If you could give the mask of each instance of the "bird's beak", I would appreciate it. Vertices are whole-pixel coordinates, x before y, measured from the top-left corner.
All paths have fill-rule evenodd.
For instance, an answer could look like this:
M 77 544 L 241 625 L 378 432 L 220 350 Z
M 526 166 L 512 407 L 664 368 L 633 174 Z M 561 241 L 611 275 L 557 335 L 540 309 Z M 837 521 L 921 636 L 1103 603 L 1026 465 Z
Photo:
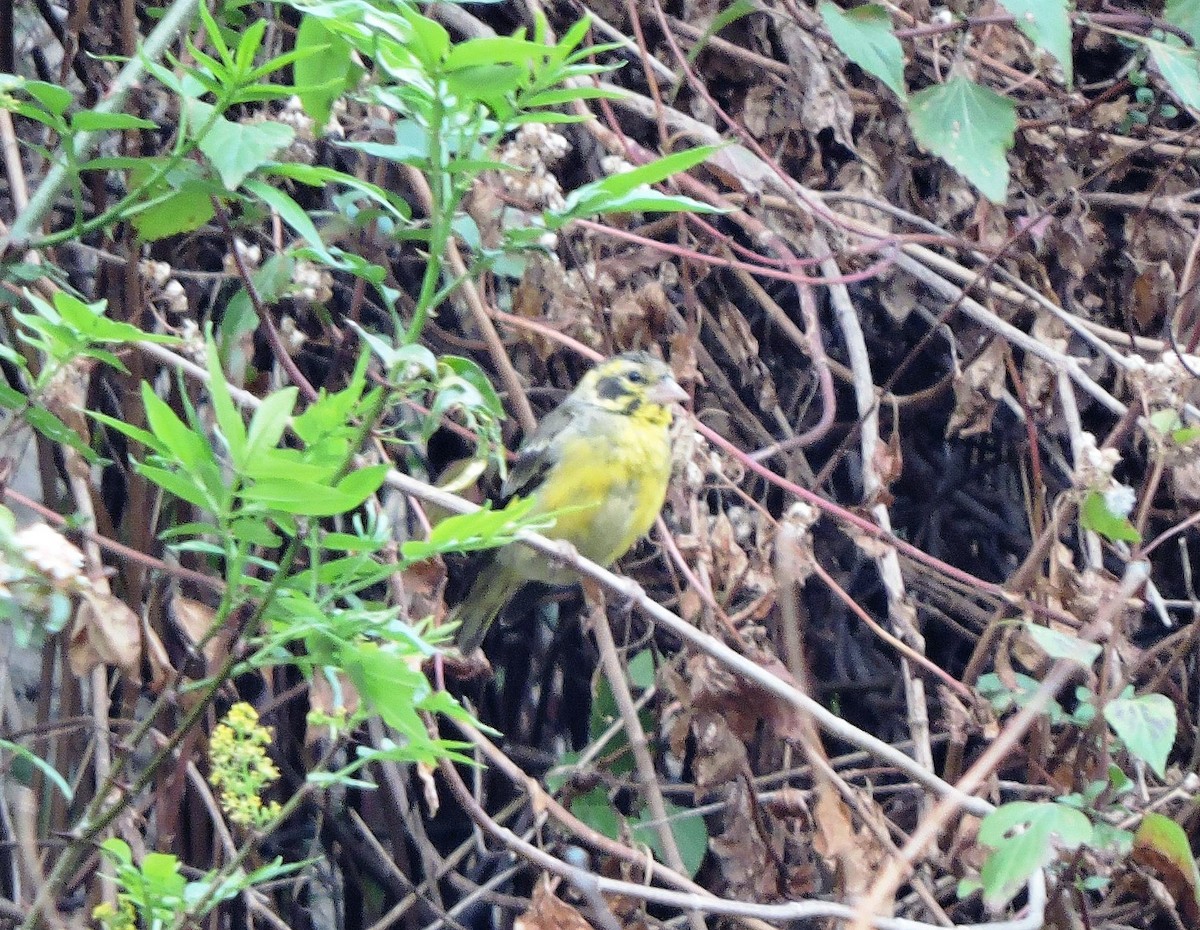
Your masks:
M 649 388 L 647 395 L 648 399 L 655 404 L 666 406 L 674 402 L 682 403 L 690 398 L 687 392 L 672 378 L 668 378 Z

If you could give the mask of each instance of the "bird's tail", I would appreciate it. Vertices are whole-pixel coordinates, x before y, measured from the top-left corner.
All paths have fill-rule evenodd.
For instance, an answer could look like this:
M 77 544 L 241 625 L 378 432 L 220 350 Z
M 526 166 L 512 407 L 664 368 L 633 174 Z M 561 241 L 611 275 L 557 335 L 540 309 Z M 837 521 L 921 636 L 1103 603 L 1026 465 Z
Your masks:
M 520 579 L 514 579 L 513 573 L 498 559 L 493 559 L 481 571 L 472 583 L 467 595 L 451 614 L 451 620 L 462 623 L 456 634 L 457 645 L 464 655 L 471 653 L 482 644 L 489 627 L 505 604 L 520 586 Z

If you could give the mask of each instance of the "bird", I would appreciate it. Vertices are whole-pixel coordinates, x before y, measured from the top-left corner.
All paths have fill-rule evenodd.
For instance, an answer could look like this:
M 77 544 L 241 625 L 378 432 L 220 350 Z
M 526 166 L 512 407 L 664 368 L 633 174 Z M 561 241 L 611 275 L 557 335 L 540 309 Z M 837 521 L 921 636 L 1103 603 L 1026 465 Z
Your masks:
M 530 516 L 553 515 L 554 524 L 542 532 L 548 538 L 567 541 L 583 556 L 607 568 L 651 528 L 664 503 L 672 467 L 671 438 L 672 406 L 689 398 L 666 363 L 643 351 L 632 351 L 602 361 L 586 373 L 577 386 L 523 441 L 501 489 L 499 504 L 506 506 L 516 499 L 533 499 Z M 494 550 L 450 619 L 459 622 L 456 645 L 465 656 L 481 646 L 489 626 L 514 594 L 528 581 L 567 586 L 578 580 L 574 572 L 527 546 L 516 543 Z

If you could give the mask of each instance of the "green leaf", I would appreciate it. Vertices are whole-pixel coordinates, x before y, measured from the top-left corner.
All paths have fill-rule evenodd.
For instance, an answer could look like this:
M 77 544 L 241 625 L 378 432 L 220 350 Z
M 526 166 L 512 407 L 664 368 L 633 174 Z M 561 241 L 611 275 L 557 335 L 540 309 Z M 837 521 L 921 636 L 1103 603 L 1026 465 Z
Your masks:
M 58 85 L 40 81 L 24 81 L 23 90 L 37 101 L 53 116 L 60 117 L 66 112 L 73 100 L 71 93 Z
M 1200 872 L 1190 846 L 1188 835 L 1180 825 L 1173 820 L 1161 814 L 1151 812 L 1146 814 L 1134 837 L 1133 858 L 1141 864 L 1153 868 L 1163 876 L 1167 886 L 1178 899 L 1181 892 L 1188 893 L 1195 904 L 1200 905 Z M 1183 913 L 1188 913 L 1193 909 L 1184 907 Z
M 207 176 L 204 168 L 190 159 L 171 169 L 142 192 L 143 201 L 130 211 L 129 219 L 142 241 L 152 241 L 180 233 L 192 231 L 210 220 L 213 215 L 212 196 L 223 193 L 223 188 Z M 148 184 L 154 173 L 167 170 L 162 159 L 140 159 L 130 167 L 130 185 L 135 188 Z
M 171 457 L 192 473 L 198 471 L 204 463 L 214 461 L 211 447 L 206 439 L 188 427 L 163 400 L 159 398 L 148 382 L 142 382 L 142 398 L 148 425 L 166 455 Z
M 1200 0 L 1167 0 L 1164 12 L 1164 19 L 1169 23 L 1182 29 L 1190 35 L 1194 42 L 1200 41 Z
M 876 4 L 868 4 L 844 11 L 827 0 L 820 4 L 819 12 L 835 44 L 848 58 L 868 73 L 879 79 L 903 100 L 907 98 L 904 79 L 904 60 L 902 47 L 893 32 L 890 16 L 884 7 Z
M 251 487 L 241 490 L 240 495 L 244 501 L 257 503 L 295 515 L 306 516 L 332 516 L 345 513 L 362 502 L 348 495 L 341 494 L 337 489 L 325 484 L 280 477 L 257 480 Z
M 287 194 L 259 180 L 251 179 L 245 182 L 244 187 L 278 213 L 285 222 L 306 241 L 315 254 L 328 265 L 337 266 L 338 262 L 329 251 L 308 214 Z
M 63 795 L 69 803 L 73 798 L 73 791 L 70 785 L 54 767 L 27 748 L 17 743 L 4 739 L 0 739 L 0 748 L 11 752 L 20 760 L 41 772 Z M 9 774 L 16 776 L 15 770 Z
M 401 553 L 406 562 L 416 562 L 444 552 L 468 552 L 504 545 L 514 540 L 521 529 L 545 528 L 550 522 L 545 517 L 532 518 L 528 516 L 535 503 L 532 498 L 523 499 L 517 498 L 498 511 L 486 507 L 469 514 L 460 514 L 444 519 L 433 528 L 427 541 L 410 541 L 402 544 Z
M 206 357 L 209 376 L 209 388 L 218 431 L 226 446 L 233 461 L 244 461 L 247 438 L 245 425 L 240 412 L 233 402 L 225 375 L 220 365 L 219 354 L 210 335 L 206 340 Z
M 1009 100 L 965 78 L 955 77 L 944 84 L 931 87 L 914 94 L 910 102 L 909 124 L 918 142 L 960 172 L 986 196 L 995 203 L 1003 203 L 1007 193 L 1009 171 L 1006 155 L 1013 144 L 1017 121 L 1015 105 Z
M 1112 513 L 1109 509 L 1104 494 L 1098 491 L 1090 491 L 1080 511 L 1080 523 L 1086 529 L 1097 533 L 1112 541 L 1137 542 L 1141 541 L 1141 536 L 1128 518 Z
M 102 413 L 90 410 L 85 411 L 92 418 L 103 424 L 140 443 L 148 449 L 161 455 L 166 455 L 166 447 L 152 433 Z
M 626 172 L 621 172 L 582 186 L 569 194 L 563 208 L 557 213 L 575 215 L 587 215 L 599 212 L 602 205 L 631 193 L 640 187 L 660 182 L 679 172 L 687 170 L 703 162 L 719 148 L 718 146 L 701 146 L 672 154 Z
M 345 669 L 358 689 L 388 725 L 394 728 L 410 740 L 419 743 L 428 741 L 428 736 L 417 710 L 417 704 L 430 693 L 430 685 L 419 669 L 419 655 L 403 655 L 391 644 L 384 646 L 370 642 L 362 642 L 343 649 L 340 657 Z
M 95 131 L 145 129 L 157 129 L 157 124 L 149 120 L 123 113 L 103 113 L 89 110 L 80 112 L 74 115 L 71 121 L 72 128 L 77 131 Z
M 39 433 L 52 441 L 71 447 L 93 465 L 101 461 L 98 455 L 84 443 L 81 437 L 54 414 L 42 407 L 28 406 L 21 412 L 24 419 Z
M 59 290 L 54 297 L 54 308 L 62 322 L 71 327 L 89 342 L 129 343 L 143 341 L 165 344 L 178 344 L 183 341 L 178 337 L 162 334 L 147 333 L 130 324 L 110 319 L 105 313 L 107 302 L 102 300 L 88 305 L 66 291 Z
M 1027 621 L 1025 625 L 1027 633 L 1051 659 L 1067 659 L 1075 662 L 1086 668 L 1090 667 L 1103 651 L 1103 647 L 1094 643 L 1090 643 L 1065 633 Z
M 189 476 L 165 469 L 139 462 L 135 467 L 138 473 L 160 487 L 184 501 L 202 509 L 216 510 L 216 501 L 207 493 L 207 489 L 200 483 Z
M 1001 4 L 1014 16 L 1018 28 L 1039 48 L 1053 56 L 1061 65 L 1068 87 L 1073 83 L 1071 44 L 1071 19 L 1067 0 L 1000 0 Z
M 313 120 L 319 132 L 328 123 L 333 102 L 345 92 L 356 85 L 364 72 L 351 55 L 352 47 L 345 39 L 329 30 L 323 22 L 315 16 L 304 15 L 297 33 L 295 47 L 298 51 L 318 51 L 296 61 L 293 71 L 297 94 L 305 110 Z
M 191 119 L 200 124 L 209 123 L 208 130 L 197 144 L 217 171 L 226 190 L 236 191 L 251 173 L 274 160 L 276 154 L 292 143 L 296 132 L 290 125 L 273 122 L 237 123 L 215 113 L 215 108 L 200 101 L 190 100 L 186 102 Z
M 1118 698 L 1105 705 L 1103 712 L 1105 719 L 1133 756 L 1145 762 L 1160 779 L 1165 777 L 1165 766 L 1176 737 L 1177 724 L 1175 704 L 1162 694 L 1148 694 L 1137 698 Z
M 1185 46 L 1177 36 L 1167 35 L 1163 41 L 1143 40 L 1155 65 L 1171 90 L 1181 103 L 1192 109 L 1200 109 L 1200 60 L 1195 49 Z
M 709 839 L 705 822 L 703 817 L 667 801 L 663 803 L 669 818 L 669 827 L 689 877 L 694 877 L 700 866 L 707 851 Z M 634 840 L 649 845 L 660 862 L 668 861 L 656 826 L 651 825 L 649 812 L 644 810 L 638 820 L 631 825 Z
M 635 688 L 646 690 L 653 686 L 656 675 L 653 652 L 647 648 L 636 653 L 627 663 L 627 671 L 630 682 Z
M 611 839 L 619 839 L 621 831 L 621 819 L 603 787 L 596 787 L 587 793 L 571 799 L 570 808 L 571 812 L 588 826 Z
M 277 446 L 286 429 L 296 403 L 298 392 L 295 387 L 288 387 L 272 393 L 265 398 L 252 417 L 247 436 L 247 441 L 242 459 L 233 462 L 237 468 L 254 468 L 256 460 Z
M 390 467 L 383 463 L 353 470 L 337 484 L 337 490 L 356 502 L 351 507 L 358 507 L 379 490 L 387 476 Z
M 1012 802 L 997 808 L 980 823 L 978 835 L 979 842 L 993 848 L 981 871 L 985 902 L 991 907 L 998 908 L 1009 901 L 1025 884 L 1032 875 L 1055 858 L 1057 846 L 1072 850 L 1091 840 L 1093 829 L 1090 820 L 1080 811 L 1060 804 L 1031 802 Z

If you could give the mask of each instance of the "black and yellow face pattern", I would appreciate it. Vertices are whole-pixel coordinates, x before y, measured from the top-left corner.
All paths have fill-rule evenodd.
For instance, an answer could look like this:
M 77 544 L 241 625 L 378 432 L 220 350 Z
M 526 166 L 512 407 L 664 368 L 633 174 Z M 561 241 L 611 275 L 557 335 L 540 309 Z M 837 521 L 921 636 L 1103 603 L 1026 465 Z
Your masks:
M 687 395 L 675 380 L 670 368 L 663 362 L 643 352 L 631 352 L 620 355 L 598 365 L 584 377 L 575 394 L 588 403 L 606 410 L 657 423 L 669 423 L 671 418 L 669 403 L 687 400 Z

